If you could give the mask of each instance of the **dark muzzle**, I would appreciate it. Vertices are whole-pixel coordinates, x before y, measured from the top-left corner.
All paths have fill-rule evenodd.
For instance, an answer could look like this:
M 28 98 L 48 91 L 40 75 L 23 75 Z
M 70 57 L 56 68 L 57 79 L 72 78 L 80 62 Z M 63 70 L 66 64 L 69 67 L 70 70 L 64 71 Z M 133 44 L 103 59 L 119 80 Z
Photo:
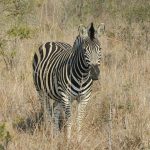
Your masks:
M 100 74 L 100 70 L 98 66 L 99 65 L 92 65 L 91 68 L 90 73 L 92 80 L 98 80 Z

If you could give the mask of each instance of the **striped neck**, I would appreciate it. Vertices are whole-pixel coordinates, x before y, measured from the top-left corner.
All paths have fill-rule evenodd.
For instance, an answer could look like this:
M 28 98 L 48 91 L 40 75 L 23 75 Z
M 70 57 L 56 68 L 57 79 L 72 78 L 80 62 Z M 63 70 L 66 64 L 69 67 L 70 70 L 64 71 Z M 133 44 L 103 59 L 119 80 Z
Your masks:
M 90 74 L 90 68 L 89 63 L 88 65 L 85 59 L 84 50 L 82 47 L 83 43 L 83 39 L 79 36 L 77 36 L 76 40 L 75 40 L 73 48 L 74 51 L 73 62 L 72 61 L 73 65 L 72 71 L 77 74 L 79 80 L 80 79 L 84 79 L 82 80 L 89 78 Z

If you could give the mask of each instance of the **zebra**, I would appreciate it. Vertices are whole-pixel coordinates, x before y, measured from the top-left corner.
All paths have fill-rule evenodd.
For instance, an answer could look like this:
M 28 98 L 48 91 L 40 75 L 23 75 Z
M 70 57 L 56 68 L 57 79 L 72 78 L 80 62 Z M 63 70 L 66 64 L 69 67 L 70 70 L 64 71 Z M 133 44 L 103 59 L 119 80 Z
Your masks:
M 99 66 L 101 58 L 101 50 L 100 43 L 98 37 L 104 29 L 104 24 L 102 24 L 95 30 L 94 26 L 92 22 L 89 28 L 82 25 L 79 26 L 78 31 L 79 33 L 74 42 L 73 47 L 68 44 L 59 42 L 48 42 L 40 46 L 39 50 L 34 54 L 33 63 L 33 77 L 36 89 L 40 95 L 46 95 L 48 98 L 46 105 L 48 105 L 48 109 L 50 107 L 49 104 L 52 99 L 55 105 L 54 112 L 54 119 L 55 125 L 59 130 L 59 125 L 60 121 L 59 119 L 61 114 L 60 109 L 63 108 L 66 120 L 67 138 L 69 140 L 71 136 L 71 105 L 73 100 L 77 100 L 78 104 L 77 126 L 78 137 L 78 141 L 80 141 L 82 136 L 81 130 L 82 122 L 85 112 L 86 106 L 90 98 L 91 94 L 91 87 L 93 82 L 91 69 L 95 66 Z

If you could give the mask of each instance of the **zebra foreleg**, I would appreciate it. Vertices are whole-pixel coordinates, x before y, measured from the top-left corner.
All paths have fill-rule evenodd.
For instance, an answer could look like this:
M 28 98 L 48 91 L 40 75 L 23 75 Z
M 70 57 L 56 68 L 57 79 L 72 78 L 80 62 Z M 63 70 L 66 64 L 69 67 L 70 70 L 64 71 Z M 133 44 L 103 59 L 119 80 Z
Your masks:
M 66 134 L 67 138 L 67 141 L 70 141 L 71 133 L 71 103 L 72 102 L 68 101 L 68 98 L 67 101 L 64 102 L 63 105 L 64 110 L 65 114 L 65 125 L 67 136 Z
M 82 135 L 81 126 L 82 128 L 82 122 L 85 115 L 86 106 L 88 102 L 89 98 L 87 98 L 80 100 L 78 103 L 78 108 L 77 123 L 77 132 L 78 136 L 77 134 L 78 142 L 80 142 Z

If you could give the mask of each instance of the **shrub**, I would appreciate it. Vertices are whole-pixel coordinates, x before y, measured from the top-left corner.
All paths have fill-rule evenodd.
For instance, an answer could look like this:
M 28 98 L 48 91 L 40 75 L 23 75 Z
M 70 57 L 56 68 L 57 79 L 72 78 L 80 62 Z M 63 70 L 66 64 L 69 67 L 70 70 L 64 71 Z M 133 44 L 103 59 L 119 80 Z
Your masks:
M 21 39 L 27 39 L 31 37 L 31 29 L 28 27 L 21 26 L 19 27 L 16 26 L 14 27 L 9 30 L 8 30 L 7 34 L 12 37 L 17 37 Z

